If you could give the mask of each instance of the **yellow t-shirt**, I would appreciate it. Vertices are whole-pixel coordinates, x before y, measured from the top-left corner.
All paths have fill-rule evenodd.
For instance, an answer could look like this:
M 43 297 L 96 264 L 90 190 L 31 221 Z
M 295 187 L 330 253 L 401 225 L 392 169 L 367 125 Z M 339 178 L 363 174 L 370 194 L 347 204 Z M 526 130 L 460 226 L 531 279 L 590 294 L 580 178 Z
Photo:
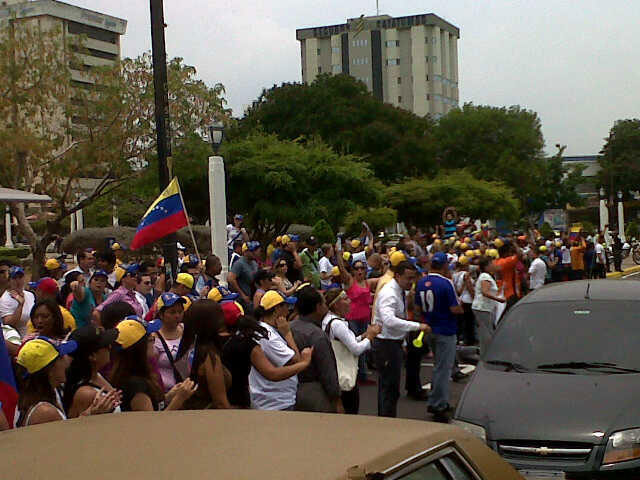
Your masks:
M 76 323 L 75 319 L 71 313 L 64 307 L 60 306 L 61 313 L 62 313 L 64 329 L 70 332 L 76 329 Z M 35 333 L 35 329 L 32 323 L 29 319 L 27 326 L 27 334 Z

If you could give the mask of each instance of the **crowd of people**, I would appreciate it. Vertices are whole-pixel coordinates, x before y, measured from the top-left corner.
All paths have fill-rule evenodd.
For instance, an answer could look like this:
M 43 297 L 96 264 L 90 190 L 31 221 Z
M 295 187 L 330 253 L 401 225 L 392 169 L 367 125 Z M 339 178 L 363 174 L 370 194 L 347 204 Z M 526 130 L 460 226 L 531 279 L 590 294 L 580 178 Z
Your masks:
M 26 283 L 26 272 L 19 266 L 0 260 L 0 316 L 6 348 L 18 383 L 18 408 L 0 418 L 0 428 L 19 427 L 83 416 L 128 411 L 222 408 L 245 408 L 358 414 L 360 385 L 378 385 L 378 415 L 396 417 L 403 366 L 406 370 L 405 391 L 415 401 L 427 400 L 427 409 L 437 421 L 449 421 L 449 382 L 464 379 L 457 357 L 458 345 L 478 346 L 482 355 L 500 319 L 523 295 L 548 283 L 604 276 L 607 266 L 603 237 L 578 234 L 544 238 L 536 230 L 501 235 L 481 222 L 460 221 L 454 209 L 445 210 L 442 225 L 429 231 L 412 228 L 405 236 L 375 236 L 364 222 L 361 235 L 320 244 L 314 236 L 282 235 L 265 247 L 250 237 L 239 214 L 227 228 L 230 266 L 225 285 L 219 279 L 223 263 L 213 254 L 202 260 L 179 244 L 179 272 L 175 279 L 166 278 L 163 258 L 135 259 L 118 242 L 105 251 L 82 249 L 74 256 L 78 266 L 68 271 L 61 259 L 50 258 L 43 267 L 47 275 L 32 283 Z M 420 368 L 424 355 L 433 355 L 434 367 L 429 394 L 422 387 Z M 377 369 L 377 381 L 369 370 Z

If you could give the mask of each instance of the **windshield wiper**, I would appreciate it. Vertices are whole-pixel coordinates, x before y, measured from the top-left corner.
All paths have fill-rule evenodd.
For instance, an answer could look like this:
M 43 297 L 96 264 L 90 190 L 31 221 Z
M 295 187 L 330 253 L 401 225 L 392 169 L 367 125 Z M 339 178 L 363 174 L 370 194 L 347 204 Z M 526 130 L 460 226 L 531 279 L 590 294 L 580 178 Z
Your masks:
M 640 370 L 618 366 L 618 364 L 606 362 L 566 362 L 562 363 L 541 364 L 536 367 L 539 369 L 592 369 L 596 368 L 601 369 L 611 369 L 619 372 L 632 373 L 640 373 Z
M 523 372 L 529 372 L 530 369 L 520 364 L 508 361 L 498 360 L 489 360 L 484 362 L 493 365 L 504 366 L 506 371 L 514 371 L 522 373 Z

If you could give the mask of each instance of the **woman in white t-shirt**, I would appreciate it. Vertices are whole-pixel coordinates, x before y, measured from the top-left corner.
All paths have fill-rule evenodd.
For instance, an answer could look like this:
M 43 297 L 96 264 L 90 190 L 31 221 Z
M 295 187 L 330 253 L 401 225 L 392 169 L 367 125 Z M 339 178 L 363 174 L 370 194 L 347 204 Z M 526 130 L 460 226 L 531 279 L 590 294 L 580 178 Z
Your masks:
M 25 282 L 24 270 L 21 267 L 15 266 L 10 269 L 9 289 L 0 297 L 0 318 L 3 324 L 11 325 L 18 331 L 21 336 L 25 336 L 27 332 L 27 324 L 30 318 L 30 314 L 35 302 L 35 298 L 34 294 L 28 291 L 24 290 Z
M 503 303 L 507 300 L 499 295 L 497 284 L 493 276 L 496 269 L 495 265 L 486 257 L 481 257 L 478 262 L 478 267 L 480 273 L 475 285 L 475 296 L 472 304 L 472 308 L 476 321 L 478 332 L 480 351 L 480 355 L 483 355 L 492 338 L 495 314 L 498 303 Z

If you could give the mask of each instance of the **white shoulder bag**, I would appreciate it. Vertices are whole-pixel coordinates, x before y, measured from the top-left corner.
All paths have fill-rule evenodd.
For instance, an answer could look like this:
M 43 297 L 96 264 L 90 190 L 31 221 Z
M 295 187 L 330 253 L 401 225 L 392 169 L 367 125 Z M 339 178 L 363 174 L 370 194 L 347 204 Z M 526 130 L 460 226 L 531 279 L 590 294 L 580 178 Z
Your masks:
M 331 330 L 331 326 L 334 320 L 343 321 L 337 317 L 335 317 L 329 321 L 325 330 L 326 334 L 330 340 L 336 360 L 339 384 L 342 391 L 351 391 L 356 385 L 358 370 L 358 357 L 353 354 L 342 342 L 332 337 Z

